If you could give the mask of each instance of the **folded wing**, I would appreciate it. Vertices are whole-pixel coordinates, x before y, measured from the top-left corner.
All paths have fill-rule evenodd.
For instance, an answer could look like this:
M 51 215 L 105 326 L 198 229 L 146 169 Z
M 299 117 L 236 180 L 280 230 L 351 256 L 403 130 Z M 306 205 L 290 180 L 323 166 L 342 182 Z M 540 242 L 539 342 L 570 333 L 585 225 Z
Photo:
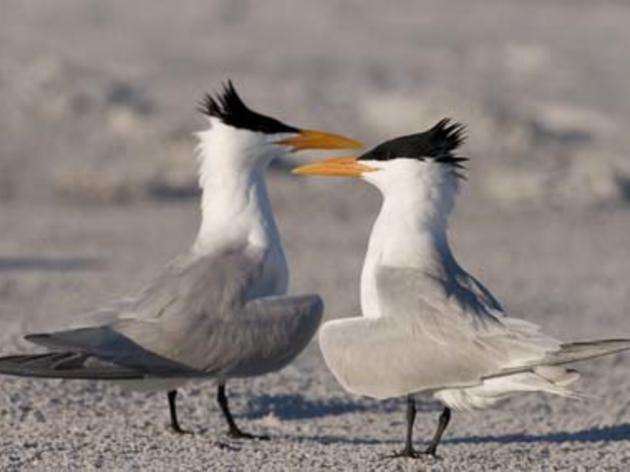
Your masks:
M 325 360 L 342 385 L 355 393 L 381 398 L 397 396 L 420 391 L 476 385 L 485 377 L 524 365 L 533 365 L 561 347 L 559 342 L 542 334 L 535 325 L 521 320 L 507 318 L 492 304 L 463 284 L 429 277 L 416 269 L 383 267 L 377 274 L 377 287 L 381 317 L 344 319 L 326 323 L 320 332 L 320 342 Z
M 197 376 L 242 376 L 263 373 L 282 367 L 296 356 L 314 335 L 322 315 L 322 301 L 317 295 L 295 297 L 270 297 L 247 301 L 247 292 L 260 267 L 258 255 L 234 251 L 207 258 L 180 260 L 170 266 L 146 289 L 136 298 L 98 312 L 79 328 L 27 336 L 28 340 L 57 351 L 43 356 L 15 356 L 0 359 L 0 372 L 21 375 L 84 378 L 122 378 L 150 376 L 168 377 Z M 72 369 L 64 369 L 71 358 Z

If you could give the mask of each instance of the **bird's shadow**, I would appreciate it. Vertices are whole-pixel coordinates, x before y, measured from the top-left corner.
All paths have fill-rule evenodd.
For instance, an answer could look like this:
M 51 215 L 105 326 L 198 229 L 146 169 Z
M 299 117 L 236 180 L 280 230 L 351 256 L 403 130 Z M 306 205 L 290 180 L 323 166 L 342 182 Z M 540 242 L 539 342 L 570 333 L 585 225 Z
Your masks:
M 564 431 L 542 434 L 527 434 L 521 433 L 501 435 L 493 435 L 457 437 L 442 440 L 442 444 L 485 444 L 494 443 L 498 444 L 537 443 L 567 443 L 574 442 L 583 443 L 606 442 L 616 442 L 630 440 L 630 423 L 625 423 L 618 425 L 600 428 L 592 428 L 574 432 Z M 326 435 L 321 436 L 303 436 L 299 439 L 313 441 L 323 444 L 349 444 L 353 445 L 362 444 L 368 445 L 401 443 L 402 439 L 396 440 L 387 440 L 368 438 Z
M 444 443 L 451 444 L 473 444 L 496 443 L 500 444 L 517 443 L 553 443 L 576 442 L 588 443 L 593 442 L 614 442 L 630 440 L 630 423 L 624 423 L 622 424 L 599 428 L 593 428 L 572 432 L 564 431 L 542 434 L 526 434 L 522 433 L 502 435 L 494 435 L 476 436 L 453 438 L 445 440 Z
M 296 394 L 287 394 L 283 395 L 261 395 L 249 401 L 246 416 L 251 419 L 259 419 L 271 414 L 283 420 L 293 420 L 314 418 L 372 411 L 390 412 L 397 411 L 400 407 L 400 401 L 396 400 L 380 401 L 354 401 L 337 398 L 322 400 L 312 400 Z
M 102 269 L 104 265 L 102 259 L 83 257 L 70 257 L 60 258 L 33 256 L 31 257 L 0 257 L 0 271 L 4 272 L 19 271 L 33 271 L 56 272 L 85 271 L 90 271 Z
M 293 393 L 285 395 L 261 395 L 249 401 L 246 416 L 251 419 L 259 419 L 271 414 L 283 420 L 296 420 L 368 412 L 392 413 L 401 411 L 404 402 L 400 399 L 381 401 L 365 399 L 358 401 L 343 398 L 335 398 L 324 400 L 313 400 Z M 480 435 L 448 438 L 443 441 L 444 444 L 476 444 L 495 443 L 500 444 L 523 443 L 554 443 L 577 442 L 583 443 L 602 442 L 614 442 L 630 440 L 630 422 L 617 425 L 591 428 L 579 431 L 563 431 L 541 434 L 518 433 L 499 435 Z M 392 444 L 400 441 L 360 437 L 328 435 L 318 435 L 316 436 L 299 436 L 300 440 L 314 441 L 323 444 Z M 417 402 L 418 411 L 433 412 L 442 410 L 438 402 Z

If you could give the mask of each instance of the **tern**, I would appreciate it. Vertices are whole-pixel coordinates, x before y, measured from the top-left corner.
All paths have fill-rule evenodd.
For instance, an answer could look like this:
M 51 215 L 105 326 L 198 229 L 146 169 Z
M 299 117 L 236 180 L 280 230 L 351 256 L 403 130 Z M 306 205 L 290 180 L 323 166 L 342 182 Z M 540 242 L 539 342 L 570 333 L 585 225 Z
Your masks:
M 358 142 L 339 135 L 297 128 L 247 108 L 229 80 L 221 94 L 206 95 L 199 108 L 209 121 L 209 129 L 198 133 L 199 184 L 202 190 L 200 228 L 190 251 L 169 264 L 147 287 L 134 297 L 118 301 L 79 318 L 76 323 L 61 331 L 26 335 L 25 339 L 50 349 L 48 353 L 0 357 L 0 373 L 32 377 L 111 380 L 133 389 L 167 391 L 171 425 L 175 432 L 185 432 L 178 423 L 175 401 L 178 387 L 191 380 L 212 378 L 217 380 L 217 400 L 229 428 L 228 435 L 235 438 L 261 438 L 242 431 L 235 422 L 229 408 L 225 388 L 227 379 L 261 375 L 283 368 L 305 348 L 318 328 L 324 304 L 318 295 L 286 296 L 289 279 L 288 267 L 265 184 L 266 169 L 272 160 L 298 150 L 354 148 L 363 146 Z
M 359 177 L 378 188 L 384 198 L 371 234 L 361 276 L 361 316 L 329 321 L 322 325 L 319 336 L 320 347 L 327 365 L 341 385 L 349 392 L 379 399 L 407 396 L 406 439 L 404 449 L 393 456 L 416 457 L 435 454 L 451 416 L 451 409 L 464 410 L 488 408 L 510 395 L 522 392 L 544 392 L 567 397 L 579 396 L 570 386 L 579 378 L 576 371 L 565 368 L 563 364 L 630 349 L 630 339 L 619 339 L 564 343 L 544 334 L 536 324 L 507 316 L 491 292 L 458 264 L 450 248 L 446 225 L 465 171 L 464 159 L 455 152 L 464 139 L 464 127 L 445 118 L 427 131 L 390 140 L 359 156 L 319 161 L 293 169 L 295 174 Z M 434 437 L 424 452 L 415 451 L 412 441 L 413 427 L 416 413 L 415 394 L 429 394 L 444 405 Z

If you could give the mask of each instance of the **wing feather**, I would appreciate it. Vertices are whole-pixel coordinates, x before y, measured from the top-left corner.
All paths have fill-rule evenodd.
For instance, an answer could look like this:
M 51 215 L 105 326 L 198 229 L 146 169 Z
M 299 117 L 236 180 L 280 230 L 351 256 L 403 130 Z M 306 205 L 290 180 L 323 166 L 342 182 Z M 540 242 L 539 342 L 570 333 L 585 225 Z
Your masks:
M 0 373 L 12 375 L 30 377 L 53 378 L 89 379 L 124 380 L 143 378 L 142 374 L 130 369 L 104 362 L 99 359 L 78 352 L 55 352 L 43 354 L 8 356 L 0 358 Z
M 198 376 L 244 376 L 268 372 L 283 366 L 292 359 L 308 344 L 320 323 L 323 307 L 321 299 L 315 295 L 292 297 L 269 297 L 247 301 L 247 292 L 260 270 L 260 255 L 235 251 L 229 251 L 220 255 L 198 259 L 192 258 L 181 260 L 170 266 L 136 298 L 117 305 L 119 310 L 116 314 L 113 308 L 98 311 L 90 321 L 104 320 L 106 324 L 28 336 L 29 340 L 56 350 L 77 352 L 92 356 L 144 375 L 167 377 Z
M 362 317 L 336 320 L 326 323 L 320 331 L 320 344 L 326 362 L 342 385 L 352 392 L 379 398 L 386 398 L 428 390 L 476 385 L 484 378 L 514 367 L 534 363 L 560 347 L 559 342 L 542 334 L 537 326 L 522 320 L 505 317 L 496 301 L 476 280 L 464 278 L 465 273 L 460 274 L 460 280 L 440 280 L 416 269 L 382 267 L 376 274 L 377 293 L 382 316 L 375 318 Z

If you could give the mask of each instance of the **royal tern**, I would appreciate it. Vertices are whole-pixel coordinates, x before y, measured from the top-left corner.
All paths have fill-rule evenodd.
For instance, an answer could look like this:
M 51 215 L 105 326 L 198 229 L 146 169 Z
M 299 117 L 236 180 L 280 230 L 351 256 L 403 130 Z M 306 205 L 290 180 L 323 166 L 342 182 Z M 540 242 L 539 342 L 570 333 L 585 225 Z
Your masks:
M 491 292 L 458 264 L 449 246 L 447 224 L 463 174 L 465 159 L 455 153 L 463 138 L 463 126 L 444 119 L 428 131 L 387 141 L 358 157 L 328 159 L 294 169 L 295 174 L 360 177 L 379 189 L 383 197 L 382 207 L 373 227 L 361 276 L 361 316 L 325 322 L 320 330 L 319 340 L 325 362 L 343 387 L 350 392 L 380 399 L 407 395 L 407 426 L 405 447 L 396 456 L 418 457 L 424 454 L 434 455 L 451 415 L 451 409 L 466 410 L 489 407 L 510 395 L 521 392 L 544 392 L 569 397 L 578 395 L 570 387 L 579 375 L 562 364 L 630 349 L 630 339 L 563 343 L 541 332 L 539 327 L 527 321 L 507 317 Z M 414 395 L 427 392 L 444 405 L 434 437 L 422 454 L 412 447 L 412 430 L 416 412 Z
M 226 379 L 266 374 L 286 366 L 304 349 L 318 328 L 323 308 L 319 295 L 285 296 L 289 279 L 287 263 L 265 185 L 265 171 L 272 160 L 298 150 L 350 148 L 362 147 L 359 142 L 337 135 L 298 128 L 253 111 L 244 104 L 229 81 L 223 92 L 216 96 L 206 95 L 199 109 L 209 120 L 209 129 L 198 133 L 202 219 L 197 237 L 190 251 L 170 264 L 138 296 L 123 300 L 79 318 L 75 324 L 62 331 L 26 335 L 26 339 L 52 350 L 43 354 L 19 355 L 0 358 L 0 373 L 34 377 L 113 380 L 133 389 L 167 391 L 171 423 L 174 430 L 181 433 L 175 409 L 176 388 L 189 380 L 212 378 L 218 381 L 217 400 L 228 424 L 230 437 L 249 438 L 254 436 L 240 431 L 231 414 L 225 391 Z

